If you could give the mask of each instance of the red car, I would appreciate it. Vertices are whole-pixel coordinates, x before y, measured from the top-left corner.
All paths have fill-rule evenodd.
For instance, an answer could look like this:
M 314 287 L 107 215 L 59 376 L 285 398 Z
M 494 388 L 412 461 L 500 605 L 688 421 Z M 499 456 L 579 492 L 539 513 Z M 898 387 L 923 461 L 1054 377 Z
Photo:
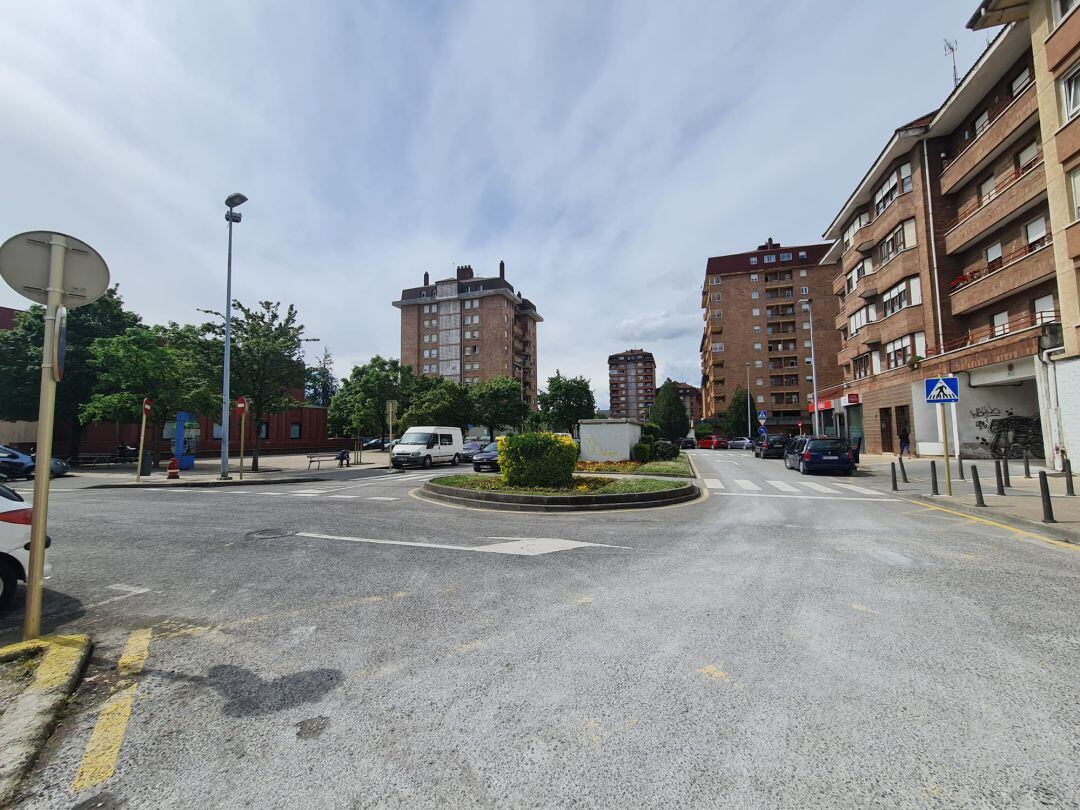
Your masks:
M 698 449 L 728 449 L 729 444 L 727 438 L 719 435 L 708 435 L 698 440 Z

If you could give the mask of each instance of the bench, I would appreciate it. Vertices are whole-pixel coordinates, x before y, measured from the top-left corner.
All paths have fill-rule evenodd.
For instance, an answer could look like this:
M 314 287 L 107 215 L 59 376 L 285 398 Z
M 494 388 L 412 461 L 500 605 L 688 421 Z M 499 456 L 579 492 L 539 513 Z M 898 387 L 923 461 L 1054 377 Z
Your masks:
M 120 463 L 114 453 L 81 453 L 68 459 L 69 463 L 73 466 L 95 466 L 99 464 L 109 464 Z M 134 464 L 134 459 L 130 462 Z
M 307 454 L 308 464 L 308 469 L 310 470 L 312 463 L 316 464 L 317 469 L 321 469 L 321 461 L 336 461 L 338 453 L 334 452 L 335 453 L 313 453 Z

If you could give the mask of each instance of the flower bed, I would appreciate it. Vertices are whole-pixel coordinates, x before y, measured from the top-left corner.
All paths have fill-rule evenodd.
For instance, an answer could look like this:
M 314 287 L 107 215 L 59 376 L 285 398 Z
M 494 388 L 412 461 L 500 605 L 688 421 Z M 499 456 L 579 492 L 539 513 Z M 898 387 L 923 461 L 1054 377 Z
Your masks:
M 576 468 L 576 472 L 605 473 L 620 473 L 625 474 L 693 477 L 693 473 L 685 454 L 680 453 L 678 459 L 671 461 L 655 461 L 644 463 L 633 461 L 613 461 L 609 462 L 585 461 L 579 461 Z
M 463 474 L 439 477 L 432 480 L 434 484 L 474 491 L 526 495 L 549 496 L 583 496 L 655 492 L 677 489 L 685 485 L 681 482 L 647 478 L 617 479 L 594 476 L 575 476 L 571 485 L 563 488 L 549 487 L 525 487 L 509 485 L 497 477 Z

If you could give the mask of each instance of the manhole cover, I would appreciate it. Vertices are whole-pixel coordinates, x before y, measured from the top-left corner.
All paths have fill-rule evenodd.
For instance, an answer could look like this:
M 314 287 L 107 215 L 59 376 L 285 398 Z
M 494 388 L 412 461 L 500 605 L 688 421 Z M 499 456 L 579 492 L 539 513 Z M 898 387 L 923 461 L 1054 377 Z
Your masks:
M 275 539 L 290 536 L 295 533 L 287 530 L 274 528 L 270 528 L 249 532 L 245 536 L 245 540 L 262 540 Z

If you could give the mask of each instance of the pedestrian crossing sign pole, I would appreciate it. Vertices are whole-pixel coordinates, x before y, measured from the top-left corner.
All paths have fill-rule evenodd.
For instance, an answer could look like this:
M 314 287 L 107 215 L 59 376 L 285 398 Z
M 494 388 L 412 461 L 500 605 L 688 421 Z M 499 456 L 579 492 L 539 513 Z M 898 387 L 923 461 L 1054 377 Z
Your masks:
M 940 408 L 940 421 L 943 447 L 946 487 L 947 496 L 952 496 L 951 477 L 949 458 L 947 422 L 945 404 L 959 402 L 959 379 L 954 377 L 939 377 L 924 380 L 925 399 L 928 404 L 938 404 Z

